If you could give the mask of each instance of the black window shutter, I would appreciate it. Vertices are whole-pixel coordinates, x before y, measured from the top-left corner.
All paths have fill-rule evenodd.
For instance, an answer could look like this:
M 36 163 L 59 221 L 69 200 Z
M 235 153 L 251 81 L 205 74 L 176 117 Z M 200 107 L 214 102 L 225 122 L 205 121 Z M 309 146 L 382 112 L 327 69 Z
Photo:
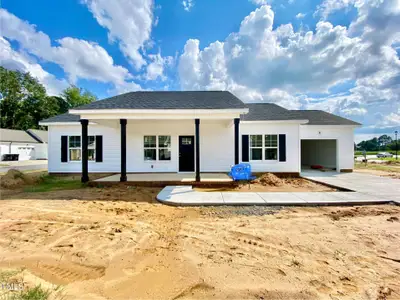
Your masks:
M 284 134 L 279 134 L 279 161 L 284 162 L 286 161 L 286 135 Z
M 242 162 L 249 162 L 249 135 L 242 135 Z
M 61 162 L 68 162 L 68 136 L 61 136 Z
M 96 162 L 102 162 L 103 160 L 103 140 L 101 135 L 97 135 L 99 136 L 96 136 Z

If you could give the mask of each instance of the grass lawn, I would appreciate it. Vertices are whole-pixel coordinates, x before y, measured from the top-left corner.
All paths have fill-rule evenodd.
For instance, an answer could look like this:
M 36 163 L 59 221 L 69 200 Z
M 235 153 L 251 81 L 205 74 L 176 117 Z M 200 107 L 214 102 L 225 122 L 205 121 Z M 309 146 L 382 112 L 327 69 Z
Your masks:
M 391 151 L 368 151 L 367 150 L 366 155 L 375 155 L 379 153 L 384 152 L 393 153 L 391 154 L 395 155 L 395 151 L 389 150 Z M 357 156 L 359 155 L 361 156 L 363 155 L 363 151 L 355 151 L 355 153 L 353 153 Z
M 81 183 L 80 179 L 65 177 L 57 177 L 50 175 L 44 175 L 40 178 L 39 182 L 34 185 L 28 186 L 23 190 L 26 192 L 45 192 L 55 190 L 63 190 L 76 189 L 86 186 Z
M 365 169 L 382 171 L 389 172 L 400 173 L 400 166 L 383 164 L 374 164 L 368 163 L 370 164 L 365 165 L 365 163 L 355 163 L 355 168 L 358 169 Z
M 376 160 L 390 161 L 394 162 L 398 162 L 400 165 L 400 158 L 396 160 L 396 159 L 395 155 L 394 157 L 390 157 L 389 159 L 389 157 L 381 158 L 376 158 Z

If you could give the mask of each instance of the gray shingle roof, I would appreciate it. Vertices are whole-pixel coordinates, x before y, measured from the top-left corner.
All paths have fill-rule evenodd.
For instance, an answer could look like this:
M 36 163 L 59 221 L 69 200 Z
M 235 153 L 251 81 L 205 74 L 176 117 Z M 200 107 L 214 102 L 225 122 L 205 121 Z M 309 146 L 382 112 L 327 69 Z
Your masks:
M 19 130 L 7 129 L 0 128 L 0 141 L 3 142 L 8 142 L 29 143 L 38 143 L 38 141 L 36 140 L 23 130 Z
M 257 121 L 290 120 L 303 120 L 306 118 L 303 118 L 294 112 L 272 103 L 249 103 L 245 106 L 249 108 L 248 114 L 242 115 L 241 119 L 244 121 Z
M 138 92 L 131 92 L 87 104 L 76 108 L 78 110 L 103 109 L 226 109 L 245 108 L 245 104 L 239 99 L 231 93 L 227 91 L 153 91 L 149 92 L 140 91 Z
M 319 110 L 293 110 L 291 111 L 296 113 L 300 116 L 305 119 L 308 119 L 309 121 L 308 125 L 362 125 L 362 124 L 327 112 Z
M 28 129 L 27 132 L 29 134 L 35 139 L 42 143 L 48 143 L 48 131 L 44 130 L 32 129 Z
M 46 119 L 40 121 L 40 123 L 49 123 L 66 122 L 79 122 L 80 118 L 80 116 L 67 113 L 65 113 L 60 115 L 59 115 Z
M 249 113 L 245 115 L 242 115 L 242 120 L 247 121 L 258 121 L 281 120 L 309 120 L 308 125 L 361 125 L 361 124 L 345 118 L 324 111 L 318 110 L 288 110 L 282 107 L 275 104 L 269 103 L 250 103 L 245 105 L 249 108 Z

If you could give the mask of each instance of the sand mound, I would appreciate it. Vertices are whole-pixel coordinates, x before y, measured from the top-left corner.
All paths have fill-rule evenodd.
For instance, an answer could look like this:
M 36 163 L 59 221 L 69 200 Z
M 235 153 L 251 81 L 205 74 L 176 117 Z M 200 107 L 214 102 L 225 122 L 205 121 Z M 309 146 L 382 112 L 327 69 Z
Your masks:
M 29 184 L 33 183 L 34 181 L 32 177 L 21 172 L 21 171 L 14 169 L 10 169 L 5 175 L 1 177 L 0 182 L 0 186 L 4 188 L 13 188 L 18 187 L 22 185 Z
M 255 180 L 254 179 L 254 183 L 256 183 L 260 184 L 264 186 L 280 186 L 284 184 L 284 180 L 281 179 L 275 175 L 271 173 L 266 173 L 262 175 Z

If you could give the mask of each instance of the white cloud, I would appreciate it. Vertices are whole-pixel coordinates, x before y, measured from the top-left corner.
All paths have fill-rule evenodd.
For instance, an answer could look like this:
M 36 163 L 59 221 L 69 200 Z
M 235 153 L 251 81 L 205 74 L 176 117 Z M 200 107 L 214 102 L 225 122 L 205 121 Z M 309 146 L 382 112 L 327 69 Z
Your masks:
M 170 67 L 173 63 L 173 57 L 169 56 L 165 57 L 162 57 L 160 53 L 157 54 L 152 54 L 148 55 L 148 56 L 151 61 L 152 62 L 148 64 L 146 71 L 145 78 L 147 80 L 155 80 L 158 78 L 162 79 L 160 80 L 165 80 L 166 78 L 164 74 L 164 71 L 165 67 Z
M 44 85 L 49 95 L 59 95 L 61 91 L 67 87 L 68 83 L 64 79 L 59 80 L 53 75 L 47 72 L 38 64 L 31 60 L 28 56 L 23 53 L 18 52 L 12 49 L 10 43 L 4 38 L 0 37 L 0 65 L 8 69 L 13 70 L 17 70 L 23 72 L 29 72 L 32 76 L 37 78 L 40 83 Z
M 90 80 L 94 80 L 107 83 L 110 82 L 116 85 L 123 85 L 125 81 L 131 79 L 132 76 L 127 69 L 121 66 L 115 65 L 113 59 L 104 48 L 95 43 L 69 37 L 67 37 L 57 40 L 58 46 L 52 46 L 49 36 L 42 32 L 36 30 L 36 27 L 22 20 L 3 9 L 0 9 L 0 22 L 8 25 L 2 27 L 2 35 L 8 39 L 17 41 L 22 49 L 27 52 L 34 55 L 42 60 L 55 63 L 61 66 L 67 75 L 71 83 L 75 83 L 77 79 L 81 78 Z
M 296 15 L 296 19 L 301 19 L 305 17 L 307 15 L 303 13 L 299 13 Z
M 336 11 L 348 8 L 348 7 L 356 4 L 360 7 L 362 0 L 324 0 L 321 4 L 317 6 L 317 9 L 313 16 L 317 16 L 319 15 L 323 18 L 325 19 L 332 13 Z
M 137 69 L 146 64 L 146 62 L 140 51 L 150 39 L 153 22 L 153 11 L 154 5 L 153 0 L 116 0 L 112 1 L 106 0 L 82 0 L 87 6 L 99 24 L 108 30 L 108 35 L 110 42 L 118 42 L 120 48 L 123 53 Z
M 286 107 L 322 109 L 351 118 L 370 126 L 393 126 L 399 119 L 389 113 L 400 110 L 400 63 L 398 55 L 392 45 L 400 39 L 396 23 L 400 18 L 400 11 L 397 7 L 398 0 L 387 0 L 384 4 L 364 5 L 358 9 L 358 15 L 349 28 L 341 26 L 333 26 L 330 22 L 319 21 L 314 31 L 306 32 L 302 30 L 295 32 L 291 24 L 284 24 L 273 30 L 274 13 L 269 6 L 262 6 L 251 13 L 242 21 L 239 31 L 229 34 L 225 40 L 213 42 L 202 50 L 199 47 L 200 41 L 192 39 L 188 40 L 180 57 L 178 66 L 181 89 L 217 89 L 230 90 L 245 101 L 259 101 L 277 102 Z M 353 82 L 355 87 L 345 94 L 330 95 L 329 89 L 345 82 Z M 311 92 L 323 93 L 327 97 L 311 98 L 306 95 Z
M 183 7 L 185 11 L 190 12 L 194 5 L 194 0 L 183 0 L 182 3 Z
M 260 5 L 265 5 L 267 4 L 267 0 L 248 0 L 251 2 L 256 5 L 262 6 Z

